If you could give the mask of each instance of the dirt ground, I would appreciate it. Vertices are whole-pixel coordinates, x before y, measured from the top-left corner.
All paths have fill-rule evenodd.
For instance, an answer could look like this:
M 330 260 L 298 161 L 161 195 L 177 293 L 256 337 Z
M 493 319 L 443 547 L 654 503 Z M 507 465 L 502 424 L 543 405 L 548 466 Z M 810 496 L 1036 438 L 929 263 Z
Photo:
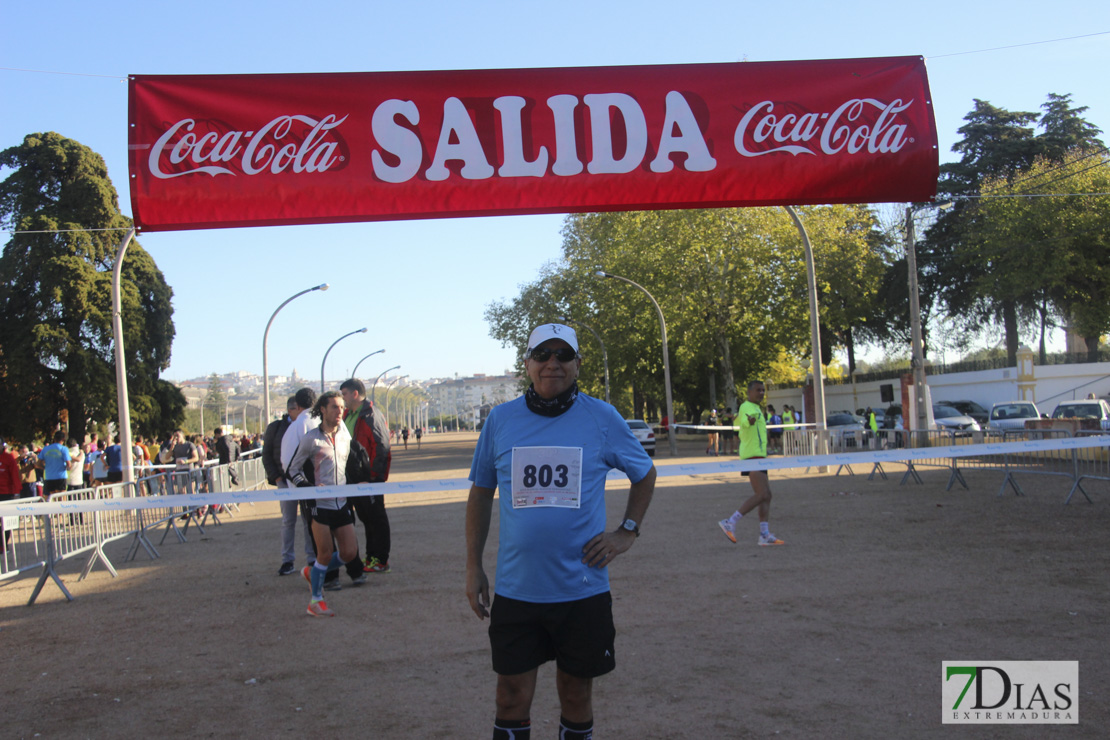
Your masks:
M 728 543 L 715 522 L 733 511 L 749 490 L 740 475 L 661 478 L 640 540 L 611 567 L 617 635 L 617 671 L 594 682 L 596 738 L 974 738 L 1105 737 L 1109 726 L 1110 484 L 1088 483 L 1094 503 L 1062 504 L 1069 485 L 1064 479 L 1025 477 L 1025 496 L 998 495 L 1002 473 L 969 473 L 970 491 L 945 492 L 946 471 L 923 472 L 924 485 L 815 474 L 773 473 L 772 530 L 789 544 L 759 549 L 755 519 L 742 521 L 739 545 Z M 73 603 L 48 583 L 35 606 L 25 606 L 35 580 L 28 576 L 0 587 L 0 641 L 4 656 L 0 735 L 11 738 L 259 737 L 488 738 L 492 731 L 494 682 L 485 627 L 470 611 L 464 593 L 464 492 L 448 494 L 404 494 L 387 499 L 393 534 L 392 573 L 328 596 L 336 619 L 312 619 L 305 614 L 309 586 L 298 576 L 279 577 L 279 518 L 277 504 L 258 504 L 183 544 L 166 540 L 159 559 L 122 563 L 126 542 L 107 547 L 119 578 L 100 567 L 79 583 L 80 561 L 61 566 Z M 945 660 L 1079 660 L 1079 727 L 942 726 L 941 662 Z M 393 475 L 398 479 L 465 477 L 476 435 L 426 437 L 422 450 L 395 450 Z M 559 715 L 552 666 L 543 667 L 533 713 L 533 738 L 556 738 Z M 614 527 L 624 508 L 627 484 L 609 489 L 609 519 Z M 682 440 L 683 462 L 699 462 L 702 441 Z M 496 513 L 486 559 L 492 576 L 496 541 Z M 662 446 L 657 463 L 673 463 Z

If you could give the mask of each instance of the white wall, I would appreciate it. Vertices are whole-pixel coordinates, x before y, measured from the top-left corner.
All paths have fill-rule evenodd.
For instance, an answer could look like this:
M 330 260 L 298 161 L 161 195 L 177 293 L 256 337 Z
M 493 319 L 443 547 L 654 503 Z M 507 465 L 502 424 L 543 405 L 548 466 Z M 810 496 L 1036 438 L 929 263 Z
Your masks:
M 1088 393 L 1095 393 L 1098 397 L 1110 399 L 1110 362 L 1077 364 L 1034 366 L 1034 399 L 1042 413 L 1051 413 L 1057 404 L 1064 401 L 1085 398 Z M 998 369 L 930 376 L 926 379 L 934 402 L 946 401 L 971 400 L 989 409 L 993 403 L 1012 401 L 1019 398 L 1017 387 L 1017 368 Z M 901 403 L 901 384 L 897 378 L 856 384 L 854 397 L 852 384 L 825 387 L 826 408 L 829 412 L 870 407 L 885 409 L 889 404 L 881 402 L 880 385 L 893 384 L 895 403 Z M 782 404 L 789 404 L 799 409 L 803 408 L 802 388 L 768 391 L 766 401 L 781 411 Z

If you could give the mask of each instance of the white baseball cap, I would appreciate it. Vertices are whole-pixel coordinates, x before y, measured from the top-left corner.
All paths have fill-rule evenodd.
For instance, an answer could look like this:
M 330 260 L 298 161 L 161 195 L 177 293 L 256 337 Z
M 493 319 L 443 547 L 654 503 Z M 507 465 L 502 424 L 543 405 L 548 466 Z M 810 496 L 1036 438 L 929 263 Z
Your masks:
M 559 339 L 564 341 L 577 352 L 579 348 L 575 331 L 570 327 L 564 324 L 542 324 L 533 330 L 529 338 L 526 353 L 530 353 L 534 349 L 548 340 Z

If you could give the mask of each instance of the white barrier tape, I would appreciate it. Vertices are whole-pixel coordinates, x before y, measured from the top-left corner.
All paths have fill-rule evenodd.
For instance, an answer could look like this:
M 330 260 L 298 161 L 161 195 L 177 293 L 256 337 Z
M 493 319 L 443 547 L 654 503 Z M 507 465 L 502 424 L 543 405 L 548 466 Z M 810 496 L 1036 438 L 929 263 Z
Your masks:
M 270 501 L 469 490 L 471 482 L 465 478 L 414 481 L 396 481 L 347 485 L 159 496 L 29 504 L 4 504 L 0 510 L 7 515 L 40 515 L 78 512 L 144 509 L 266 502 Z M 909 462 L 922 459 L 957 458 L 1062 450 L 1110 447 L 1110 435 L 1088 437 L 894 449 L 865 452 L 758 459 L 717 461 L 656 466 L 657 476 L 662 477 L 776 470 L 838 465 L 892 462 Z M 611 470 L 607 478 L 616 479 L 626 477 L 620 471 Z
M 1110 436 L 1082 438 L 1065 438 L 999 443 L 990 443 L 912 448 L 902 448 L 864 452 L 795 456 L 775 458 L 722 461 L 664 466 L 656 468 L 658 475 L 691 475 L 711 473 L 803 468 L 824 466 L 892 462 L 909 462 L 925 459 L 974 457 L 1056 450 L 1110 447 Z
M 698 425 L 676 424 L 672 426 L 676 429 L 684 429 L 700 431 L 708 431 L 717 432 L 738 430 L 740 426 L 720 425 Z M 784 424 L 774 425 L 769 424 L 764 428 L 769 429 L 790 429 L 808 427 L 816 427 L 816 423 L 804 423 L 797 422 L 789 426 Z

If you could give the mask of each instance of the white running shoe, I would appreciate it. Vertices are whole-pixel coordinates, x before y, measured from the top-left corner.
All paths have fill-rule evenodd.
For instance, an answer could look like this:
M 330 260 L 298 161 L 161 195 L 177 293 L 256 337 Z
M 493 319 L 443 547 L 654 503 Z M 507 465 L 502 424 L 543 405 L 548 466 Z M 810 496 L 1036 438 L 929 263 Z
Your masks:
M 734 531 L 734 525 L 727 520 L 722 520 L 718 522 L 721 529 L 729 540 L 734 544 L 737 542 Z
M 769 532 L 767 535 L 761 535 L 758 541 L 758 546 L 771 546 L 784 545 L 785 543 L 783 540 L 779 539 Z

